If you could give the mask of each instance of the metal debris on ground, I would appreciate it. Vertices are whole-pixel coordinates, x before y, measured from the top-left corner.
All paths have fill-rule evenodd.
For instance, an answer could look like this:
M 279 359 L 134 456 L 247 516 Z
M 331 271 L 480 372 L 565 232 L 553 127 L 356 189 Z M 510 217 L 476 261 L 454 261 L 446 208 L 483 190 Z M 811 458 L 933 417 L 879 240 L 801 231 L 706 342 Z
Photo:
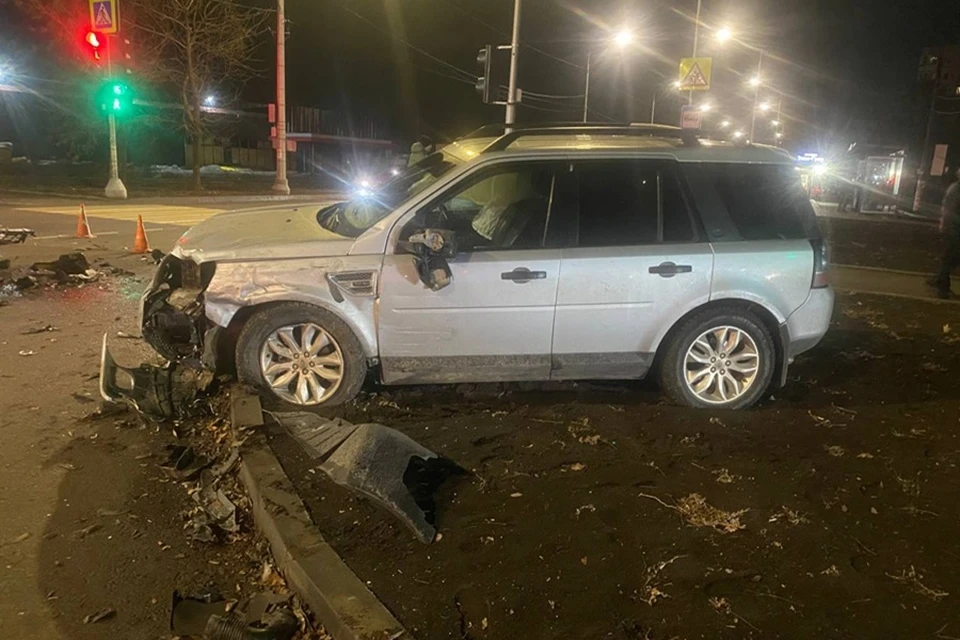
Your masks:
M 22 335 L 32 335 L 45 333 L 50 332 L 60 331 L 59 328 L 51 324 L 46 324 L 45 326 L 28 329 L 21 332 Z
M 288 640 L 301 629 L 301 620 L 290 607 L 291 595 L 268 592 L 259 593 L 241 603 L 232 610 L 228 609 L 229 602 L 218 595 L 210 593 L 197 596 L 184 596 L 175 590 L 172 600 L 170 630 L 179 636 L 201 636 L 209 640 Z
M 464 472 L 457 465 L 440 457 L 400 432 L 379 424 L 353 424 L 340 420 L 328 420 L 311 413 L 275 413 L 276 420 L 306 451 L 313 459 L 321 461 L 318 468 L 335 482 L 368 496 L 398 516 L 415 534 L 421 542 L 430 543 L 436 535 L 433 493 L 449 476 Z
M 13 244 L 21 244 L 25 242 L 27 238 L 36 235 L 34 229 L 24 228 L 12 228 L 0 227 L 0 245 Z
M 168 458 L 160 464 L 161 469 L 169 476 L 179 481 L 192 481 L 199 477 L 202 471 L 212 465 L 213 461 L 203 455 L 197 455 L 193 447 L 181 445 L 167 445 Z

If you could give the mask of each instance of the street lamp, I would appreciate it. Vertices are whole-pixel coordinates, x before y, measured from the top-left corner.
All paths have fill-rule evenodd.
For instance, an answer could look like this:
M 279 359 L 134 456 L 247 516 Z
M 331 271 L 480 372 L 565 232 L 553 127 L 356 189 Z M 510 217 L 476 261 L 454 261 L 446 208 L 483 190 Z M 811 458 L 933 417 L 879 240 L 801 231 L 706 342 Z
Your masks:
M 759 109 L 760 111 L 765 113 L 769 111 L 772 107 L 769 102 L 764 102 L 759 105 Z
M 207 106 L 215 106 L 217 101 L 216 102 L 216 97 L 213 95 L 207 95 L 204 99 L 204 104 Z
M 583 122 L 587 122 L 588 118 L 588 108 L 593 49 L 588 49 L 585 77 L 585 86 L 583 116 Z M 625 28 L 617 32 L 611 39 L 612 44 L 621 50 L 625 50 L 635 39 L 634 33 L 630 30 Z
M 758 88 L 762 83 L 761 77 L 757 76 L 753 76 L 748 82 L 748 84 L 752 87 Z
M 722 128 L 728 128 L 731 124 L 732 123 L 728 120 L 725 120 L 721 122 L 719 126 Z
M 739 139 L 743 138 L 744 134 L 744 132 L 739 130 L 733 133 L 733 138 L 735 139 Z
M 772 120 L 771 122 L 771 126 L 775 127 L 779 127 L 780 125 L 780 121 L 778 120 Z
M 703 113 L 709 112 L 712 108 L 712 104 L 710 103 L 702 103 L 699 108 Z
M 730 40 L 732 36 L 732 33 L 730 29 L 726 27 L 722 27 L 716 31 L 715 37 L 720 44 L 724 43 Z

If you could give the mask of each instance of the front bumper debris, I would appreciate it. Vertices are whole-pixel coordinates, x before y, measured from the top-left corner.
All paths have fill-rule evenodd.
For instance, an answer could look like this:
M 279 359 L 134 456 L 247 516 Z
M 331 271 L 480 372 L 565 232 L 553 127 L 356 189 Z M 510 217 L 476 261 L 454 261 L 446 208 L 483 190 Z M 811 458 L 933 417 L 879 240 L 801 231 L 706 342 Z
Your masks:
M 188 260 L 182 260 L 170 254 L 162 259 L 150 287 L 141 298 L 141 330 L 145 341 L 166 359 L 174 361 L 184 358 L 198 356 L 202 352 L 204 334 L 210 326 L 204 315 L 204 292 L 214 274 L 215 264 L 198 265 Z
M 213 372 L 204 368 L 198 360 L 187 359 L 162 366 L 142 364 L 135 368 L 129 368 L 118 365 L 109 350 L 105 334 L 101 354 L 100 381 L 100 393 L 104 400 L 111 402 L 126 403 L 142 413 L 166 419 L 183 417 L 188 414 L 199 394 L 210 386 L 214 378 Z
M 456 464 L 439 456 L 400 432 L 379 424 L 354 425 L 338 419 L 329 421 L 313 413 L 281 413 L 274 416 L 280 424 L 306 451 L 310 457 L 320 461 L 319 468 L 335 482 L 368 496 L 398 516 L 414 533 L 421 542 L 430 543 L 435 539 L 435 506 L 432 494 L 447 477 L 464 472 Z

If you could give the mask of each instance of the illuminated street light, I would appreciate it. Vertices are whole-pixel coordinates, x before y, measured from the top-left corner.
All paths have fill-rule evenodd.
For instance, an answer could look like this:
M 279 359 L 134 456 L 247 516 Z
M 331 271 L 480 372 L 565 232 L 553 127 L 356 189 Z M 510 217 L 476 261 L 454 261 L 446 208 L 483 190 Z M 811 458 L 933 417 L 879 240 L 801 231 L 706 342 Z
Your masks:
M 782 139 L 784 134 L 781 132 L 777 132 L 775 135 L 775 136 L 778 140 L 781 139 Z
M 12 79 L 13 73 L 12 68 L 4 64 L 0 63 L 0 83 L 2 83 Z
M 765 102 L 759 105 L 759 110 L 762 112 L 768 112 L 772 107 L 769 102 Z
M 741 131 L 737 131 L 733 133 L 733 138 L 735 139 L 739 139 L 743 137 L 745 132 Z
M 724 27 L 717 30 L 715 36 L 718 42 L 723 43 L 727 42 L 732 37 L 732 33 L 729 28 Z
M 758 76 L 753 76 L 748 82 L 748 84 L 752 87 L 758 87 L 761 85 L 762 81 L 760 77 Z
M 710 103 L 704 103 L 699 106 L 700 111 L 705 112 L 709 112 L 712 108 L 712 104 Z
M 207 106 L 215 106 L 217 101 L 215 96 L 213 95 L 207 95 L 204 99 L 204 104 Z
M 780 121 L 778 120 L 772 120 L 771 122 L 771 126 L 775 127 L 779 127 L 780 125 Z
M 721 122 L 719 126 L 722 128 L 726 128 L 730 126 L 731 124 L 732 123 L 728 120 L 725 120 Z
M 682 86 L 682 85 L 681 81 L 677 80 L 672 83 L 673 88 L 677 89 L 679 90 Z
M 818 176 L 822 176 L 826 174 L 828 170 L 827 164 L 820 163 L 822 164 L 815 164 L 812 169 L 813 174 Z
M 615 35 L 613 40 L 614 44 L 621 48 L 624 48 L 629 45 L 634 41 L 634 36 L 633 32 L 627 29 L 622 29 Z

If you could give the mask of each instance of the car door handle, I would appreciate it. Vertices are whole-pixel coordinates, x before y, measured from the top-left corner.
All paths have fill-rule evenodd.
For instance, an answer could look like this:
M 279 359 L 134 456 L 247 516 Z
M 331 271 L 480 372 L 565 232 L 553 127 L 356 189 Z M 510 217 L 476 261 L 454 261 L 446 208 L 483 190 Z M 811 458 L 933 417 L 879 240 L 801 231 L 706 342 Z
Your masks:
M 526 268 L 517 268 L 512 271 L 501 273 L 501 279 L 512 281 L 516 283 L 523 283 L 535 280 L 546 279 L 547 275 L 546 271 L 532 271 Z
M 669 278 L 681 273 L 691 273 L 693 269 L 691 265 L 679 265 L 672 262 L 664 262 L 660 264 L 661 265 L 649 267 L 649 273 L 659 275 L 665 278 Z

